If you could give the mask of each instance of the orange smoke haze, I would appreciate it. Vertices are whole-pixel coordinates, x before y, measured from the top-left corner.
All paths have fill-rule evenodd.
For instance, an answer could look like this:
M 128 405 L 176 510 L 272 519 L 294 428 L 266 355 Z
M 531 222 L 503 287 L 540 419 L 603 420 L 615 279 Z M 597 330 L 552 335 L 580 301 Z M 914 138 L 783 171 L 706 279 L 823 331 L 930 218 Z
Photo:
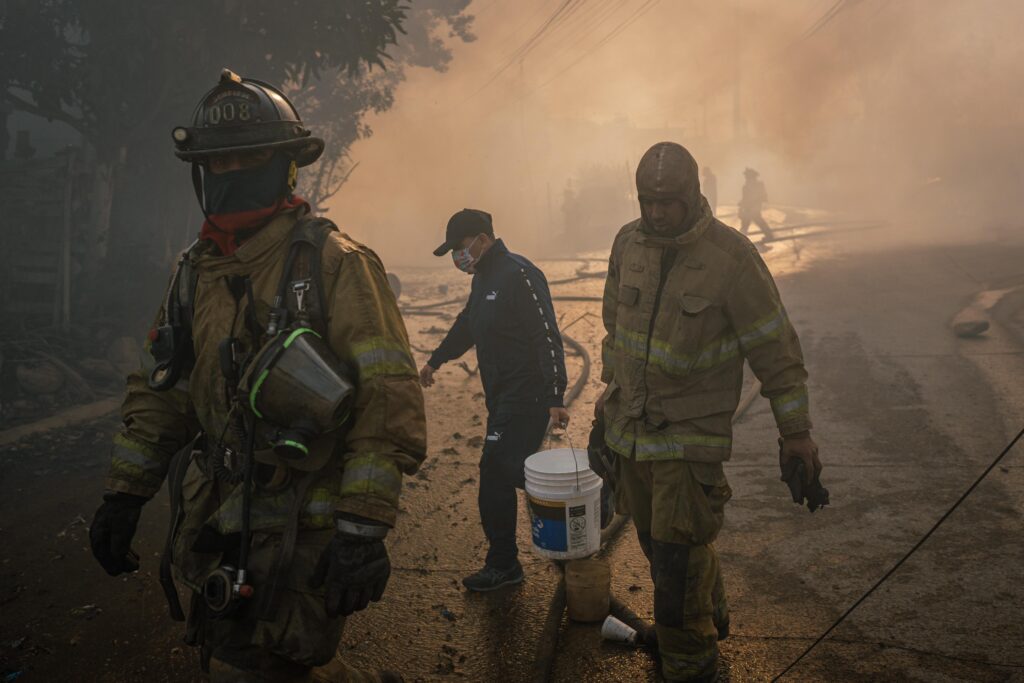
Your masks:
M 466 206 L 492 212 L 497 232 L 529 255 L 570 252 L 561 200 L 569 183 L 578 192 L 587 181 L 589 168 L 604 167 L 618 197 L 595 223 L 608 237 L 637 211 L 630 193 L 634 164 L 647 147 L 663 138 L 681 142 L 717 173 L 720 204 L 736 203 L 745 166 L 760 169 L 774 203 L 831 209 L 856 217 L 888 217 L 900 239 L 1011 239 L 1020 233 L 1020 188 L 1024 175 L 1024 43 L 1017 34 L 1024 21 L 1024 3 L 1008 0 L 792 0 L 785 2 L 668 0 L 481 0 L 473 3 L 475 43 L 451 41 L 455 59 L 447 73 L 415 69 L 398 89 L 393 109 L 371 120 L 375 136 L 356 144 L 351 155 L 360 164 L 341 193 L 331 202 L 329 215 L 395 265 L 429 264 L 449 214 Z

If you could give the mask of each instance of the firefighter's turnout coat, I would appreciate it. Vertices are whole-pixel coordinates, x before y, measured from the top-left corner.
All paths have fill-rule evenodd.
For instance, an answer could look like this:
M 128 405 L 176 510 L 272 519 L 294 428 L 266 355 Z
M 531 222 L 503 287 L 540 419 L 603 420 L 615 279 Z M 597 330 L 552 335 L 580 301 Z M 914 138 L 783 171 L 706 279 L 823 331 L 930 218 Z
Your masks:
M 744 358 L 762 384 L 761 392 L 769 401 L 782 436 L 810 430 L 806 374 L 799 341 L 768 269 L 750 240 L 714 218 L 699 191 L 695 163 L 691 175 L 660 159 L 656 167 L 637 169 L 641 196 L 645 180 L 663 195 L 665 184 L 674 186 L 698 214 L 690 229 L 677 237 L 664 239 L 645 229 L 643 217 L 622 227 L 613 243 L 604 295 L 603 318 L 607 333 L 602 346 L 603 380 L 606 384 L 606 442 L 615 452 L 638 461 L 676 459 L 698 462 L 722 462 L 730 458 L 732 439 L 731 420 L 741 396 Z M 674 258 L 665 258 L 665 250 L 675 250 Z
M 310 531 L 323 530 L 325 545 L 335 527 L 335 512 L 350 513 L 394 526 L 403 473 L 413 473 L 426 454 L 426 431 L 423 399 L 405 328 L 381 262 L 371 250 L 333 229 L 321 249 L 324 319 L 329 345 L 337 357 L 355 371 L 357 391 L 351 422 L 345 439 L 329 433 L 312 444 L 312 460 L 300 469 L 316 471 L 299 511 L 299 529 Z M 207 442 L 222 440 L 229 447 L 240 451 L 239 438 L 230 427 L 225 381 L 219 365 L 218 344 L 229 336 L 240 339 L 243 354 L 252 350 L 253 342 L 246 333 L 246 299 L 231 282 L 239 276 L 251 278 L 256 300 L 256 322 L 265 327 L 289 250 L 289 235 L 304 209 L 282 213 L 229 256 L 222 256 L 205 242 L 190 256 L 198 274 L 192 332 L 196 360 L 193 368 L 169 391 L 152 391 L 142 372 L 130 376 L 122 411 L 124 429 L 116 436 L 107 488 L 151 498 L 162 486 L 172 457 L 203 431 Z M 175 544 L 174 561 L 187 584 L 196 589 L 218 560 L 217 554 L 196 553 L 194 544 L 203 526 L 227 537 L 241 528 L 241 486 L 232 486 L 214 478 L 209 461 L 217 455 L 196 455 L 185 474 L 182 489 L 184 519 Z M 287 524 L 301 470 L 276 486 L 257 487 L 252 503 L 251 526 L 253 532 L 276 534 Z M 273 451 L 257 453 L 257 460 L 275 466 Z

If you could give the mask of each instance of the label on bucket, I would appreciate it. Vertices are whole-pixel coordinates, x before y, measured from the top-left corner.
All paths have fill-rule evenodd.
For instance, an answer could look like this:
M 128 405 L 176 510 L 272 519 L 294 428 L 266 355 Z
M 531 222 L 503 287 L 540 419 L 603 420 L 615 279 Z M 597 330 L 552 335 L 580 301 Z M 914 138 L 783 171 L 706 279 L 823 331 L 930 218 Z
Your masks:
M 587 507 L 583 505 L 567 506 L 565 502 L 544 500 L 529 496 L 529 505 L 531 516 L 532 539 L 535 546 L 548 551 L 563 552 L 580 550 L 586 548 L 588 538 L 587 533 Z
M 569 521 L 568 525 L 569 533 L 569 547 L 573 550 L 585 547 L 587 542 L 587 522 L 586 513 L 587 509 L 585 505 L 571 506 L 568 510 Z

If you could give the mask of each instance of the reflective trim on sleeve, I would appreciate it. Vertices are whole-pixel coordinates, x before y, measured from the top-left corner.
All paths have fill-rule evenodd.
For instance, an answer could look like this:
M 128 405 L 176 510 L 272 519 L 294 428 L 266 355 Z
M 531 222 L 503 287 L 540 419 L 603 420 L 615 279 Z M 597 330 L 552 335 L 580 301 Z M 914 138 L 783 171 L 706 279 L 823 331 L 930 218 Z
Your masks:
M 133 441 L 122 434 L 117 434 L 114 439 L 108 475 L 110 479 L 145 488 L 155 493 L 161 486 L 167 470 L 169 460 L 142 444 Z
M 380 455 L 370 453 L 357 455 L 345 461 L 340 493 L 342 497 L 366 495 L 381 499 L 396 507 L 401 491 L 401 473 L 396 465 L 390 460 Z
M 805 384 L 780 396 L 775 397 L 770 400 L 771 406 L 777 425 L 781 425 L 794 421 L 794 419 L 806 417 L 809 413 L 809 395 Z
M 787 322 L 787 317 L 784 308 L 778 308 L 757 321 L 750 327 L 739 333 L 739 343 L 745 353 L 758 346 L 780 336 Z
M 352 345 L 353 356 L 359 371 L 360 380 L 365 381 L 382 375 L 416 376 L 416 368 L 408 348 L 404 343 L 381 337 L 374 337 Z

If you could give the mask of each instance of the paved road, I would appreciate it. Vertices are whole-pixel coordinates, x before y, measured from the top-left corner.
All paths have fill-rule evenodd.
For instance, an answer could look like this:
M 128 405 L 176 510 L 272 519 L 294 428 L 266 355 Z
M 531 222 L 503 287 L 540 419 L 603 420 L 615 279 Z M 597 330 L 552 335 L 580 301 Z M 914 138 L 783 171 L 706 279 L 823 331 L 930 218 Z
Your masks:
M 722 645 L 734 681 L 763 681 L 780 670 L 899 557 L 980 472 L 1024 421 L 1024 360 L 1015 311 L 1024 301 L 1007 301 L 1003 318 L 982 340 L 957 340 L 946 323 L 977 291 L 1024 281 L 1024 245 L 909 248 L 873 252 L 838 241 L 805 249 L 797 263 L 790 248 L 780 246 L 769 255 L 792 317 L 802 335 L 811 375 L 812 410 L 834 505 L 813 515 L 792 504 L 777 476 L 773 425 L 766 403 L 757 401 L 737 428 L 737 449 L 727 469 L 735 493 L 719 545 L 733 612 L 734 636 Z M 148 563 L 140 575 L 111 581 L 89 562 L 80 514 L 88 519 L 99 495 L 109 420 L 3 449 L 0 487 L 0 667 L 27 671 L 22 680 L 58 680 L 74 669 L 79 680 L 192 680 L 193 654 L 179 647 L 177 628 L 167 618 L 154 574 L 166 510 L 162 500 L 145 513 L 138 547 Z M 390 539 L 395 572 L 386 600 L 349 621 L 341 654 L 359 663 L 400 667 L 410 680 L 529 681 L 556 577 L 549 564 L 524 553 L 528 582 L 501 595 L 467 595 L 457 580 L 481 564 L 483 539 L 476 516 L 477 461 L 484 417 L 477 379 L 456 366 L 447 366 L 427 396 L 432 456 L 421 472 L 407 481 L 398 527 Z M 920 552 L 792 675 L 795 680 L 1007 681 L 1024 674 L 1024 546 L 1021 542 L 1024 472 L 1024 449 L 1010 456 Z M 647 681 L 655 678 L 648 655 L 600 644 L 596 626 L 563 623 L 554 681 Z M 652 587 L 629 527 L 612 550 L 613 589 L 643 615 L 650 616 Z M 427 301 L 461 294 L 469 280 L 455 274 L 426 271 L 402 274 L 412 300 Z M 600 333 L 597 303 L 564 302 L 557 305 L 562 322 L 595 356 Z M 429 351 L 451 319 L 418 316 L 407 321 L 416 347 Z M 583 406 L 575 411 L 572 439 L 582 443 L 590 421 Z M 600 280 L 559 287 L 563 294 L 598 295 Z M 550 280 L 572 275 L 576 263 L 544 263 Z M 600 387 L 592 377 L 581 400 L 588 406 Z M 526 549 L 529 528 L 521 518 L 521 546 Z M 570 377 L 579 370 L 579 359 L 570 358 Z
M 784 298 L 803 340 L 809 364 L 813 415 L 833 505 L 813 516 L 789 502 L 776 473 L 773 419 L 764 401 L 756 403 L 737 429 L 737 448 L 727 469 L 735 494 L 719 544 L 733 615 L 733 637 L 722 645 L 734 681 L 768 680 L 783 668 L 914 543 L 1024 425 L 1024 338 L 998 323 L 981 339 L 961 341 L 948 332 L 947 321 L 979 290 L 1022 281 L 1021 252 L 986 245 L 954 250 L 931 248 L 874 253 L 841 249 L 780 280 Z M 1024 646 L 1021 520 L 1024 509 L 1024 446 L 1018 449 L 919 552 L 787 680 L 836 680 L 1005 681 L 1024 672 Z M 649 662 L 601 646 L 593 629 L 570 626 L 562 632 L 574 655 L 560 658 L 556 680 L 571 681 L 580 668 L 588 681 L 646 680 L 652 676 Z M 651 588 L 635 539 L 628 537 L 615 551 L 616 591 L 641 614 L 652 615 Z

